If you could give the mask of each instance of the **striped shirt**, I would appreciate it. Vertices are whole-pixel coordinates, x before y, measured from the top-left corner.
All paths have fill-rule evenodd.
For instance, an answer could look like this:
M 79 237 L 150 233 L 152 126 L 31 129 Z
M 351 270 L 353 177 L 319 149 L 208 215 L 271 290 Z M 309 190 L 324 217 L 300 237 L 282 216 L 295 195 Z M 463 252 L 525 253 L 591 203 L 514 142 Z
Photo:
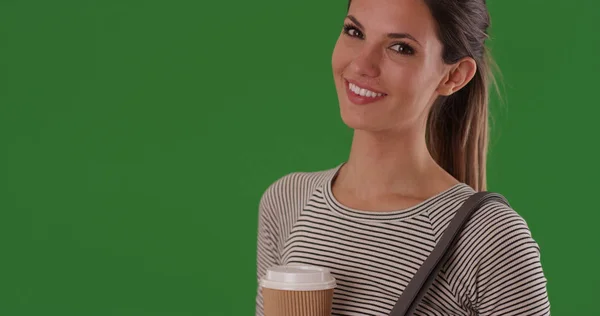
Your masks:
M 410 208 L 389 212 L 371 212 L 352 209 L 339 203 L 332 194 L 332 182 L 343 163 L 330 170 L 312 172 L 294 172 L 282 177 L 270 185 L 260 199 L 257 246 L 257 275 L 260 280 L 270 266 L 294 263 L 315 265 L 329 268 L 338 283 L 334 293 L 332 315 L 388 315 L 411 278 L 433 249 L 458 208 L 475 191 L 468 185 L 461 183 Z M 416 310 L 415 315 L 550 315 L 550 308 L 546 287 L 547 281 L 541 267 L 539 245 L 533 240 L 526 222 L 510 206 L 491 200 L 474 213 L 461 232 L 449 258 Z M 256 316 L 263 316 L 262 294 L 259 287 L 256 296 Z

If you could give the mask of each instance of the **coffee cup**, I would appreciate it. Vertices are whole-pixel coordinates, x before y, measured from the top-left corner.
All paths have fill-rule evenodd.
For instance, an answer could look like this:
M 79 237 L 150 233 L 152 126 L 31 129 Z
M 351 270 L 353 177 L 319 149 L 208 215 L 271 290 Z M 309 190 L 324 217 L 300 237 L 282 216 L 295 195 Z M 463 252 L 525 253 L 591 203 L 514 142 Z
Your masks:
M 308 265 L 290 264 L 292 265 L 276 266 L 267 269 L 265 276 L 260 281 L 260 285 L 263 298 L 263 308 L 265 316 L 330 316 L 332 311 L 332 305 L 333 295 L 336 284 L 335 279 L 327 268 Z

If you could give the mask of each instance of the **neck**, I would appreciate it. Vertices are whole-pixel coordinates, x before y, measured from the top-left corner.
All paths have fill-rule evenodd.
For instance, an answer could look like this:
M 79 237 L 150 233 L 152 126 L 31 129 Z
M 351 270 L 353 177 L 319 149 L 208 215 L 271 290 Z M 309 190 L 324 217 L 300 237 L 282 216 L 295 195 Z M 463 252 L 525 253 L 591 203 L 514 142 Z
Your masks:
M 375 133 L 355 130 L 349 158 L 339 171 L 335 181 L 338 190 L 344 191 L 362 200 L 374 199 L 382 196 L 397 195 L 410 197 L 425 198 L 434 195 L 447 189 L 458 182 L 437 164 L 430 154 L 426 145 L 424 132 L 410 135 L 406 133 L 395 134 Z

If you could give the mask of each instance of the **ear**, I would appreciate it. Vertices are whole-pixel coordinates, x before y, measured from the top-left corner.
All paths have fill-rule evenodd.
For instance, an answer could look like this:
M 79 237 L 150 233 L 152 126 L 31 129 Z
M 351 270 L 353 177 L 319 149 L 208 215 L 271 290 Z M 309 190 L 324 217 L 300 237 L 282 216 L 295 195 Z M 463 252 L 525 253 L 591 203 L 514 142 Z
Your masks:
M 469 83 L 474 76 L 477 70 L 477 65 L 474 59 L 470 57 L 465 57 L 454 64 L 450 66 L 444 78 L 440 84 L 437 90 L 440 95 L 448 96 L 454 93 L 462 88 Z

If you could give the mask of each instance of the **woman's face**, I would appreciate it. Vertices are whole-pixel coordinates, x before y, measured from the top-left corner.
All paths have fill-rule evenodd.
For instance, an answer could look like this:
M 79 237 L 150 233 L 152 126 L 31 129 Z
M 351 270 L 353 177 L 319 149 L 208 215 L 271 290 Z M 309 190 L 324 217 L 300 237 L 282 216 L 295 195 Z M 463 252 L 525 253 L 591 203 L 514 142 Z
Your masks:
M 345 26 L 336 44 L 332 58 L 333 73 L 339 100 L 342 119 L 350 128 L 374 131 L 397 131 L 424 127 L 429 108 L 438 95 L 437 91 L 448 70 L 441 57 L 443 47 L 436 35 L 436 23 L 423 0 L 353 0 L 346 18 L 344 22 Z M 354 85 L 384 94 L 374 99 L 370 93 L 363 97 L 354 95 L 349 86 L 355 89 Z

